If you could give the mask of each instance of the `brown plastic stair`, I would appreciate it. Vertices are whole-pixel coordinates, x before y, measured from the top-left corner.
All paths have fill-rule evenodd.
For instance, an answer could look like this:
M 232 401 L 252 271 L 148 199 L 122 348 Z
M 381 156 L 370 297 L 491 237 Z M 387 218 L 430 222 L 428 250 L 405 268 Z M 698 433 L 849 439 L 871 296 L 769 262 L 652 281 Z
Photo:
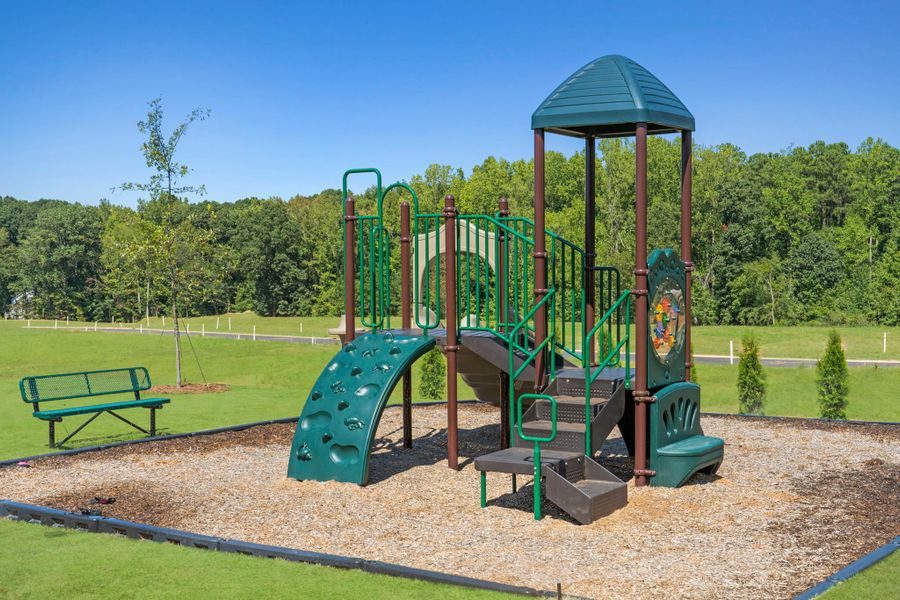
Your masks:
M 589 524 L 627 505 L 627 485 L 599 464 L 586 456 L 579 456 L 582 468 L 577 470 L 582 477 L 574 479 L 565 477 L 554 470 L 542 466 L 542 473 L 545 479 L 545 497 L 582 524 Z

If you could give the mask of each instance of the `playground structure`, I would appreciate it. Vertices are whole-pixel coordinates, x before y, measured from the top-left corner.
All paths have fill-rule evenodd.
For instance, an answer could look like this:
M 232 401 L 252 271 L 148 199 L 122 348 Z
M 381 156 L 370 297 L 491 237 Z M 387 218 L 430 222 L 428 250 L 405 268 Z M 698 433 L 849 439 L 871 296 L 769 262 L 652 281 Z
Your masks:
M 542 486 L 547 498 L 581 523 L 590 523 L 627 503 L 626 484 L 594 460 L 607 437 L 617 425 L 634 459 L 634 484 L 678 487 L 700 469 L 712 474 L 722 462 L 724 441 L 703 435 L 700 423 L 700 387 L 690 383 L 691 187 L 691 138 L 695 119 L 675 95 L 650 72 L 623 56 L 604 56 L 579 69 L 552 92 L 531 117 L 534 134 L 534 220 L 510 215 L 507 200 L 500 199 L 497 214 L 461 214 L 448 194 L 442 213 L 421 213 L 415 191 L 403 182 L 383 187 L 381 173 L 374 168 L 352 169 L 343 175 L 345 262 L 345 300 L 344 345 L 313 386 L 297 425 L 287 475 L 295 478 L 367 483 L 368 458 L 381 413 L 395 385 L 403 380 L 403 446 L 412 447 L 411 364 L 431 348 L 438 347 L 447 359 L 447 466 L 458 470 L 457 375 L 473 388 L 479 400 L 499 405 L 500 449 L 476 458 L 473 465 L 481 474 L 481 504 L 486 506 L 486 476 L 490 472 L 511 474 L 514 493 L 517 475 L 534 475 L 534 518 L 539 519 Z M 636 140 L 636 246 L 633 290 L 621 290 L 621 275 L 614 267 L 596 265 L 594 220 L 596 213 L 594 170 L 596 138 L 633 136 Z M 583 247 L 544 228 L 544 143 L 546 131 L 585 140 L 585 235 Z M 681 253 L 660 249 L 647 256 L 647 135 L 679 132 L 682 136 L 681 193 Z M 400 328 L 392 328 L 390 247 L 393 237 L 384 224 L 384 200 L 395 189 L 412 199 L 400 203 Z M 365 173 L 376 176 L 377 214 L 357 215 L 347 178 Z M 368 332 L 357 337 L 351 316 L 358 315 Z M 633 334 L 635 365 L 630 365 Z

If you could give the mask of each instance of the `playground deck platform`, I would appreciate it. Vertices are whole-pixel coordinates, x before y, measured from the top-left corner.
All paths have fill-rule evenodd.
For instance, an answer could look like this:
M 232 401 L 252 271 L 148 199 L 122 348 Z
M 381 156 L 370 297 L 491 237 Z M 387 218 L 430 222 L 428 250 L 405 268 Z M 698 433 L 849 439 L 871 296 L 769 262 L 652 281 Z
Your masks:
M 402 449 L 401 410 L 386 410 L 377 433 L 368 486 L 288 479 L 285 473 L 294 424 L 266 425 L 238 432 L 146 443 L 77 455 L 34 460 L 32 468 L 0 468 L 0 498 L 70 510 L 86 507 L 92 497 L 117 497 L 114 504 L 100 506 L 104 515 L 217 536 L 377 560 L 544 589 L 555 589 L 558 580 L 566 594 L 597 598 L 673 597 L 732 598 L 785 598 L 793 596 L 900 533 L 900 425 L 830 424 L 807 420 L 765 420 L 704 416 L 704 429 L 727 440 L 726 460 L 716 476 L 699 475 L 682 489 L 629 486 L 629 505 L 590 525 L 579 526 L 549 502 L 544 504 L 545 520 L 537 522 L 527 518 L 532 508 L 529 479 L 516 495 L 509 494 L 509 478 L 495 473 L 488 476 L 489 507 L 479 508 L 479 478 L 471 459 L 496 447 L 499 434 L 496 408 L 482 405 L 460 406 L 461 474 L 446 469 L 446 411 L 441 405 L 414 409 L 414 449 Z M 605 446 L 600 462 L 624 480 L 633 466 L 619 437 L 612 437 Z

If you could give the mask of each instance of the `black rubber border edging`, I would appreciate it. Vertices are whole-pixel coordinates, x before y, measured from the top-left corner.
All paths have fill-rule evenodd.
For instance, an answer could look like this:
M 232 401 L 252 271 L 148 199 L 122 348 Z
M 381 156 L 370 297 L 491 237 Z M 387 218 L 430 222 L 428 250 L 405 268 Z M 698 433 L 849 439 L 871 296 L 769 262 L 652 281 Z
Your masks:
M 364 571 L 369 573 L 486 590 L 532 597 L 556 597 L 557 593 L 416 568 L 378 561 L 301 550 L 208 536 L 176 529 L 164 528 L 102 516 L 88 516 L 35 505 L 0 500 L 0 517 L 20 521 L 54 527 L 60 527 L 94 533 L 107 533 L 134 539 L 165 543 L 213 551 L 236 553 L 255 557 L 274 558 L 323 566 Z
M 886 558 L 900 547 L 900 535 L 890 541 L 829 576 L 824 580 L 796 596 L 793 600 L 810 600 L 822 594 L 832 587 L 846 580 Z

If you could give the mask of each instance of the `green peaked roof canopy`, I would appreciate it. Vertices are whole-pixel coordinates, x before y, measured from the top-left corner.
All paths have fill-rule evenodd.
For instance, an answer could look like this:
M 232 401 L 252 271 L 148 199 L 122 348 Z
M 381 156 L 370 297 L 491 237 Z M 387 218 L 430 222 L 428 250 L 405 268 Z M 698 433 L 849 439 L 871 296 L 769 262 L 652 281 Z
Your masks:
M 642 121 L 648 123 L 648 133 L 667 133 L 695 129 L 695 122 L 691 113 L 670 89 L 645 68 L 628 58 L 620 55 L 609 55 L 597 59 L 578 70 L 554 90 L 532 115 L 532 129 L 542 129 L 561 134 L 580 137 L 591 135 L 599 137 L 614 137 L 634 135 L 636 124 Z

